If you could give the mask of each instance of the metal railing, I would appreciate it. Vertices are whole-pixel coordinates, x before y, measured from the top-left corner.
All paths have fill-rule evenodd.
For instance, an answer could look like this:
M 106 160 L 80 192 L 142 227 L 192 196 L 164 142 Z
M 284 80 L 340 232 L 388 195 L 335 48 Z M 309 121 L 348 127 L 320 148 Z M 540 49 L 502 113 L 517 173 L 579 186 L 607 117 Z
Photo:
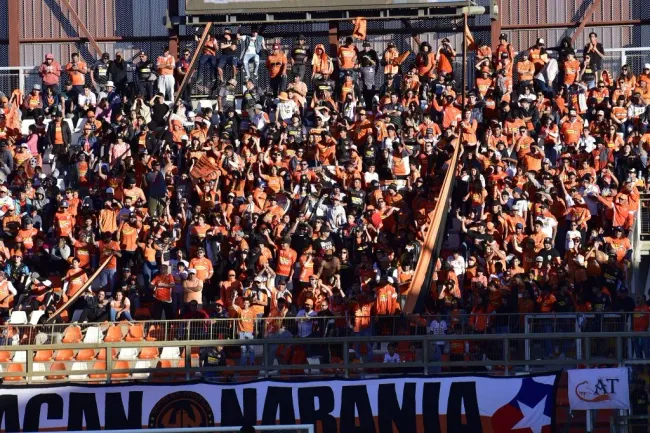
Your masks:
M 252 324 L 255 338 L 264 338 L 275 335 L 283 329 L 296 334 L 299 326 L 307 320 L 313 323 L 314 332 L 333 337 L 344 337 L 360 333 L 381 336 L 406 335 L 423 335 L 428 333 L 432 320 L 444 321 L 449 333 L 460 335 L 502 333 L 612 332 L 632 331 L 632 313 L 591 313 L 475 314 L 462 311 L 457 314 L 377 316 L 355 316 L 351 314 L 314 317 L 263 317 L 255 319 Z M 45 346 L 61 342 L 69 327 L 79 327 L 83 340 L 90 344 L 102 341 L 109 333 L 112 327 L 119 327 L 122 339 L 140 338 L 155 341 L 217 340 L 238 339 L 242 320 L 237 318 L 212 318 L 210 319 L 156 320 L 111 323 L 107 322 L 83 324 L 10 324 L 0 326 L 0 347 L 27 344 L 39 344 Z
M 391 375 L 404 373 L 433 374 L 467 372 L 509 375 L 527 371 L 555 371 L 559 369 L 595 366 L 650 365 L 650 358 L 630 358 L 624 349 L 627 340 L 650 339 L 650 333 L 554 333 L 552 342 L 563 348 L 563 357 L 550 352 L 542 357 L 531 356 L 523 347 L 544 345 L 549 342 L 548 336 L 539 334 L 425 335 L 377 337 L 311 338 L 293 337 L 243 340 L 181 341 L 102 342 L 93 345 L 93 352 L 88 356 L 88 346 L 81 343 L 52 345 L 45 348 L 39 345 L 9 346 L 0 365 L 0 376 L 5 384 L 63 382 L 176 381 L 202 377 L 216 381 L 229 381 L 257 377 L 362 377 Z M 224 346 L 226 366 L 201 366 L 201 354 L 217 346 Z M 400 363 L 383 364 L 384 352 L 390 342 L 395 346 L 402 359 Z
M 629 415 L 625 416 L 614 416 L 610 417 L 610 433 L 646 433 L 649 431 L 650 419 L 650 415 Z

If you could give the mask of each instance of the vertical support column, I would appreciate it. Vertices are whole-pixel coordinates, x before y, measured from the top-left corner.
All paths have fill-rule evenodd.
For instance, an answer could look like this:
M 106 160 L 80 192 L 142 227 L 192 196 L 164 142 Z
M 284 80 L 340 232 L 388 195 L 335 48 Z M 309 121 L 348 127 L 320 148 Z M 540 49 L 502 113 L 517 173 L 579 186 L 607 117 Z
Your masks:
M 491 7 L 490 13 L 491 21 L 491 46 L 493 51 L 496 50 L 499 41 L 499 37 L 502 31 L 501 8 L 501 0 L 493 0 L 490 7 Z
M 179 26 L 172 26 L 168 33 L 169 35 L 169 47 L 170 53 L 174 58 L 178 58 L 179 52 Z M 180 0 L 168 0 L 168 12 L 170 17 L 179 16 L 179 7 L 178 5 Z
M 8 22 L 9 56 L 9 66 L 20 66 L 20 2 L 16 0 L 10 0 L 8 3 L 8 14 L 7 18 Z
M 463 59 L 462 68 L 462 89 L 461 87 L 462 95 L 462 109 L 465 110 L 466 106 L 466 91 L 467 81 L 466 77 L 467 73 L 467 48 L 468 50 L 466 32 L 468 28 L 468 16 L 466 12 L 463 15 L 463 20 L 464 24 L 463 31 L 463 46 L 462 55 Z
M 328 37 L 329 49 L 329 53 L 332 59 L 337 59 L 337 54 L 339 38 L 339 21 L 329 21 L 329 30 Z M 337 61 L 334 61 L 334 73 L 331 77 L 337 81 L 339 66 Z

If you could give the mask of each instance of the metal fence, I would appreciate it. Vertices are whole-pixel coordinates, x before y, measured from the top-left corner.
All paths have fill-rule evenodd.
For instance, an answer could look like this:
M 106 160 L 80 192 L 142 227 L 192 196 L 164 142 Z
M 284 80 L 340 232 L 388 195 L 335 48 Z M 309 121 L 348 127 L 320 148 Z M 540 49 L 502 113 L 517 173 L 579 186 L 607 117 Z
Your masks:
M 610 433 L 647 433 L 650 429 L 650 415 L 629 415 L 627 416 L 614 416 L 610 417 Z
M 91 346 L 81 343 L 43 345 L 7 346 L 0 353 L 0 378 L 7 384 L 75 381 L 79 382 L 154 381 L 179 381 L 202 377 L 217 381 L 249 380 L 254 377 L 373 377 L 406 373 L 437 374 L 466 372 L 510 375 L 530 371 L 545 371 L 592 366 L 650 365 L 649 358 L 630 358 L 625 351 L 626 340 L 650 337 L 650 333 L 589 333 L 554 333 L 552 342 L 564 349 L 561 355 L 553 352 L 537 357 L 525 350 L 526 346 L 545 345 L 550 341 L 548 335 L 520 334 L 377 336 L 359 336 L 336 338 L 299 338 L 288 335 L 265 339 L 114 342 L 100 342 Z M 225 362 L 223 366 L 206 366 L 201 361 L 206 352 L 222 345 Z M 384 364 L 383 359 L 390 343 L 402 360 L 398 363 Z

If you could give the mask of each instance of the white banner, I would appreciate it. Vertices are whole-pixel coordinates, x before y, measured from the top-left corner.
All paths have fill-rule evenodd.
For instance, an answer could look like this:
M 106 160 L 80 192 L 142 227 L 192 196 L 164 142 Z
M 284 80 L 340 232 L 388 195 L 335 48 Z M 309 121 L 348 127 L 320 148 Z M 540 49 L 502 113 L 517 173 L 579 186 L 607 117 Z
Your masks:
M 314 424 L 318 432 L 332 433 L 361 432 L 388 433 L 523 433 L 528 429 L 540 433 L 554 433 L 555 399 L 557 375 L 532 375 L 516 377 L 400 377 L 384 379 L 289 382 L 266 380 L 237 384 L 190 383 L 168 384 L 137 384 L 54 386 L 3 386 L 0 392 L 0 430 L 8 432 L 31 431 L 123 429 L 180 427 L 235 426 L 246 424 Z
M 628 374 L 627 368 L 604 368 L 602 369 L 581 369 L 568 371 L 568 393 L 571 410 L 606 409 L 630 409 Z

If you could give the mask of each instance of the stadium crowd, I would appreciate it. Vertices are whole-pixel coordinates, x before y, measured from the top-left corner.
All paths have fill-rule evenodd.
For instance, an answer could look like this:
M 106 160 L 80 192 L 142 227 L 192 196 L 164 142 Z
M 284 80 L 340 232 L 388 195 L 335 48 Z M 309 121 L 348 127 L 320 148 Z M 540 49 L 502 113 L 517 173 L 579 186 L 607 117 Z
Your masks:
M 646 183 L 650 112 L 650 63 L 636 76 L 626 64 L 618 71 L 604 70 L 604 49 L 594 32 L 579 53 L 566 38 L 555 48 L 539 39 L 533 47 L 513 47 L 503 33 L 495 49 L 468 36 L 477 76 L 463 96 L 455 49 L 446 38 L 435 48 L 425 41 L 414 54 L 399 51 L 393 42 L 377 54 L 362 32 L 343 39 L 335 54 L 320 45 L 310 46 L 303 35 L 286 48 L 256 32 L 246 36 L 229 32 L 209 38 L 200 54 L 199 67 L 190 80 L 216 102 L 200 101 L 195 109 L 187 86 L 177 104 L 169 104 L 190 67 L 190 49 L 176 59 L 168 52 L 138 54 L 132 79 L 123 54 L 105 55 L 93 65 L 73 54 L 69 62 L 47 54 L 39 70 L 43 83 L 0 99 L 0 215 L 2 220 L 0 291 L 0 309 L 6 318 L 13 311 L 43 311 L 42 322 L 80 290 L 97 267 L 107 261 L 95 285 L 54 321 L 102 322 L 140 318 L 235 318 L 239 339 L 285 333 L 283 321 L 269 320 L 261 331 L 258 318 L 297 317 L 296 336 L 369 335 L 371 324 L 401 314 L 400 294 L 407 294 L 446 171 L 457 170 L 445 238 L 422 314 L 408 317 L 412 330 L 427 329 L 430 333 L 515 332 L 520 320 L 493 313 L 634 311 L 634 330 L 648 330 L 650 309 L 643 298 L 631 299 L 625 286 L 632 247 L 628 238 Z M 462 343 L 445 349 L 458 357 L 470 349 Z M 269 87 L 259 85 L 260 68 L 268 71 Z M 641 341 L 637 354 L 650 352 Z M 241 65 L 246 82 L 236 80 Z M 458 165 L 449 164 L 459 148 Z M 253 353 L 243 348 L 242 359 Z

